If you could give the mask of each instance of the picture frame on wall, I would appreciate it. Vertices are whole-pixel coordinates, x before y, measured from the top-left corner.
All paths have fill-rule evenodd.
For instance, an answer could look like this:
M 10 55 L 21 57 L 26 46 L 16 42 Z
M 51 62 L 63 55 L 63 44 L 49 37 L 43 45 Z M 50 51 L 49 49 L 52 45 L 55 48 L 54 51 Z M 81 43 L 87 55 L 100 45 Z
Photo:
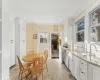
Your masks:
M 48 40 L 49 36 L 48 32 L 41 32 L 39 33 L 40 39 L 40 43 L 44 44 L 42 43 L 48 43 Z
M 37 39 L 37 34 L 33 34 L 33 39 Z

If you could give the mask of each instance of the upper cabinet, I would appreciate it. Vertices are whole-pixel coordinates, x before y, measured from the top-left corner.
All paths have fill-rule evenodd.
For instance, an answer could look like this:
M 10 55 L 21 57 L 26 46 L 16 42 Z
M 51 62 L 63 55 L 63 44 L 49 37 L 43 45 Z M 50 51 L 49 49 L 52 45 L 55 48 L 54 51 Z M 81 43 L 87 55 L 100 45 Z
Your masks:
M 89 13 L 89 17 L 90 23 L 89 22 L 90 28 L 90 37 L 92 38 L 90 38 L 92 42 L 99 42 L 100 40 L 100 6 L 94 9 L 94 10 Z
M 75 25 L 76 29 L 76 42 L 84 42 L 84 36 L 85 24 L 85 17 L 82 17 L 82 18 L 78 20 L 75 24 L 76 26 Z

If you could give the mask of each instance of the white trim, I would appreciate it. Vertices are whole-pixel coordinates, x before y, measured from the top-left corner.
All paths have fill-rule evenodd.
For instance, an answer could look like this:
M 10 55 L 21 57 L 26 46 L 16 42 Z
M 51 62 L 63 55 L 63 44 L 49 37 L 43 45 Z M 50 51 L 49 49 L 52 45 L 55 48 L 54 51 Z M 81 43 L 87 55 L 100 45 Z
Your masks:
M 62 32 L 57 32 L 53 31 L 51 32 L 50 33 L 50 60 L 51 58 L 51 34 L 54 33 L 59 33 L 61 37 L 61 46 L 59 46 L 60 50 L 59 48 L 59 59 L 62 64 L 62 51 L 61 50 L 62 44 L 63 40 L 62 42 L 63 38 L 62 40 L 63 36 L 62 38 Z
M 39 54 L 39 51 L 40 39 L 39 33 L 41 32 L 45 32 L 49 34 L 47 35 L 51 34 L 47 31 L 45 30 L 40 30 L 36 33 L 38 34 L 37 43 L 37 51 Z M 48 39 L 47 43 L 42 43 L 45 44 L 49 44 L 49 36 Z M 49 48 L 48 47 L 48 49 L 49 49 Z

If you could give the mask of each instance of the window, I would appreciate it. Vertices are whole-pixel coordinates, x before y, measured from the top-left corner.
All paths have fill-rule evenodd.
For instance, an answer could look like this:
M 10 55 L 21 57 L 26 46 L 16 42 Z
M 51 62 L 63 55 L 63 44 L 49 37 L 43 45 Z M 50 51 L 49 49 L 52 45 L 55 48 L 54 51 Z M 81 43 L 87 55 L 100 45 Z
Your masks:
M 48 40 L 49 36 L 48 32 L 41 32 L 39 33 L 40 39 L 40 43 L 48 43 Z
M 76 41 L 79 42 L 84 42 L 84 35 L 85 23 L 84 18 L 86 17 L 82 17 L 81 19 L 76 22 Z

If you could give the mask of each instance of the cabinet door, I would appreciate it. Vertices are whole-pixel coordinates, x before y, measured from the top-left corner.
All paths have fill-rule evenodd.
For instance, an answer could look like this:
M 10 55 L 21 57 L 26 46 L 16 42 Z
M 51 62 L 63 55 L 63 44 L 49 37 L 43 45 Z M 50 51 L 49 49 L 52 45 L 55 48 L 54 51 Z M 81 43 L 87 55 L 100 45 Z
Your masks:
M 68 68 L 68 56 L 66 52 L 65 55 L 66 53 L 65 58 L 65 63 Z
M 62 50 L 62 61 L 65 62 L 65 57 L 66 51 L 64 50 Z
M 73 69 L 74 67 L 74 77 L 78 80 L 79 74 L 79 58 L 73 55 L 74 64 Z
M 74 72 L 73 65 L 74 67 L 73 63 L 74 63 L 72 58 L 70 56 L 69 58 L 69 69 L 71 72 L 73 76 L 74 74 Z
M 88 64 L 88 80 L 100 80 L 100 67 L 97 67 L 91 64 Z
M 100 80 L 100 68 L 98 67 L 93 66 L 93 71 L 92 69 L 93 73 L 93 80 Z

